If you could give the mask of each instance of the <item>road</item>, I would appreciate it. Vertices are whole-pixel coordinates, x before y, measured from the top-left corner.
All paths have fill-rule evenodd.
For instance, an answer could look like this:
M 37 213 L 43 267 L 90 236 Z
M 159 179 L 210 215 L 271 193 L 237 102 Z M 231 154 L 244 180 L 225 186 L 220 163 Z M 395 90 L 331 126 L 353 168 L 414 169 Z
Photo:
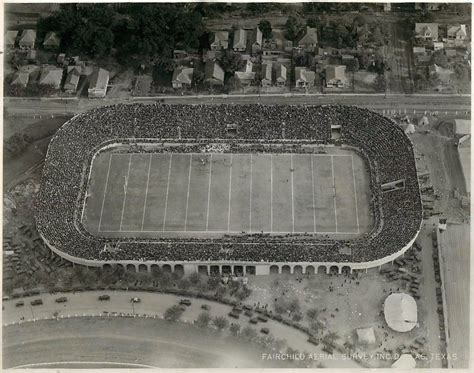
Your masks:
M 4 103 L 6 109 L 10 115 L 30 115 L 37 116 L 80 113 L 92 108 L 122 103 L 154 103 L 164 99 L 164 103 L 175 104 L 248 104 L 252 103 L 267 104 L 303 104 L 324 105 L 331 104 L 354 105 L 371 109 L 376 111 L 391 110 L 406 110 L 411 112 L 415 110 L 419 113 L 426 111 L 447 111 L 452 114 L 470 112 L 470 95 L 404 95 L 390 94 L 385 98 L 383 94 L 374 95 L 358 94 L 271 94 L 264 95 L 251 94 L 247 95 L 221 95 L 211 96 L 207 95 L 189 96 L 169 96 L 133 98 L 80 99 L 59 99 L 55 98 L 47 99 L 5 98 Z
M 105 292 L 92 291 L 88 292 L 49 295 L 44 293 L 40 296 L 24 298 L 25 305 L 18 308 L 14 306 L 18 300 L 12 300 L 4 302 L 3 323 L 7 325 L 18 323 L 22 317 L 26 320 L 44 319 L 53 317 L 54 313 L 58 311 L 58 316 L 76 316 L 94 315 L 98 316 L 104 312 L 132 313 L 162 317 L 167 308 L 178 303 L 181 298 L 170 294 L 156 294 L 145 292 L 107 291 L 112 300 L 103 302 L 98 302 L 98 296 Z M 319 346 L 315 346 L 307 342 L 307 336 L 302 332 L 270 319 L 265 325 L 261 323 L 254 327 L 257 331 L 264 326 L 268 327 L 272 335 L 277 338 L 286 340 L 288 345 L 301 352 L 306 351 L 316 354 L 326 355 Z M 210 316 L 227 316 L 232 307 L 219 303 L 193 299 L 192 304 L 183 314 L 182 320 L 189 323 L 194 322 L 202 311 L 200 307 L 205 303 L 211 305 Z M 353 368 L 360 368 L 358 364 L 352 360 L 343 359 L 338 352 L 334 352 L 334 359 L 324 361 L 325 367 L 340 368 L 344 367 Z M 250 324 L 248 317 L 242 315 L 238 321 L 232 319 L 228 321 L 240 323 L 242 329 Z M 44 304 L 36 307 L 30 306 L 30 300 L 41 298 Z M 53 300 L 62 296 L 68 296 L 68 303 L 58 304 Z M 130 298 L 135 296 L 140 298 L 141 302 L 132 306 Z

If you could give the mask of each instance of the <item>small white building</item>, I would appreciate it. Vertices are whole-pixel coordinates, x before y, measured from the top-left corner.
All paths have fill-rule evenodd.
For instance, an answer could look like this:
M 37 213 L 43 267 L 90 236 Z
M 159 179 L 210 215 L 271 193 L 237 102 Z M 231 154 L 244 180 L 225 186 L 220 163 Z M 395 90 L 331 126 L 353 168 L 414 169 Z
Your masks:
M 305 67 L 296 67 L 295 70 L 295 86 L 298 88 L 309 88 L 314 86 L 315 78 L 315 72 L 307 70 L 307 68 Z
M 229 39 L 229 33 L 226 31 L 217 31 L 211 35 L 210 46 L 211 50 L 213 51 L 217 51 L 224 50 L 228 49 Z
M 270 87 L 272 84 L 272 70 L 273 64 L 269 62 L 270 63 L 264 63 L 262 64 L 261 73 L 261 86 L 264 87 Z
M 178 67 L 174 70 L 172 78 L 172 84 L 173 88 L 177 89 L 184 88 L 190 88 L 192 83 L 194 68 L 182 67 Z
M 89 98 L 105 98 L 110 75 L 107 70 L 100 68 L 94 71 L 91 75 L 89 84 L 88 93 Z
M 247 31 L 243 29 L 239 29 L 234 32 L 233 47 L 233 51 L 243 52 L 246 50 L 247 42 Z

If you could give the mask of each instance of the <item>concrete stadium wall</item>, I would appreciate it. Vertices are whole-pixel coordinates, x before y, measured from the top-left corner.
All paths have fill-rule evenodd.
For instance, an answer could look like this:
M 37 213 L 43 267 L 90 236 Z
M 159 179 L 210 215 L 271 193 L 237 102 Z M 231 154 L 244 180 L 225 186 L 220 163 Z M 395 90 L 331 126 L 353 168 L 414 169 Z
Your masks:
M 409 243 L 396 253 L 374 261 L 357 263 L 317 262 L 264 262 L 224 261 L 195 261 L 191 262 L 179 261 L 103 261 L 89 260 L 73 256 L 63 252 L 52 245 L 41 235 L 47 246 L 57 255 L 75 264 L 83 265 L 89 267 L 97 267 L 106 268 L 115 265 L 120 265 L 128 270 L 132 270 L 136 272 L 151 272 L 155 265 L 166 271 L 173 272 L 181 272 L 187 275 L 194 273 L 221 274 L 260 275 L 268 275 L 271 273 L 280 274 L 284 273 L 293 274 L 298 273 L 302 274 L 323 272 L 328 274 L 332 272 L 339 273 L 347 272 L 351 273 L 355 270 L 365 270 L 376 267 L 380 267 L 384 264 L 392 262 L 411 248 L 417 237 L 421 228 L 420 224 L 420 228 L 415 236 Z

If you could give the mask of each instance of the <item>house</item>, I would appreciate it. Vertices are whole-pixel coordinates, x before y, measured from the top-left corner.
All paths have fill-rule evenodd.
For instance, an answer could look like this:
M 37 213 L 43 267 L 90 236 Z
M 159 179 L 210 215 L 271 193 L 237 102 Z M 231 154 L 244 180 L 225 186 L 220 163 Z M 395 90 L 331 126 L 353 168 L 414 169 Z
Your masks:
M 302 49 L 303 50 L 311 52 L 314 51 L 317 46 L 318 39 L 317 34 L 317 30 L 318 29 L 307 26 L 305 35 L 302 37 L 298 43 L 298 47 Z
M 247 31 L 243 29 L 239 29 L 234 32 L 233 45 L 233 49 L 234 51 L 243 52 L 246 50 L 247 42 Z
M 12 80 L 10 84 L 13 85 L 18 85 L 24 87 L 26 87 L 28 83 L 29 79 L 29 73 L 27 72 L 18 71 L 13 75 Z
M 283 43 L 283 50 L 288 53 L 289 53 L 293 51 L 293 42 L 289 40 L 284 40 Z
M 448 40 L 456 40 L 460 41 L 468 39 L 467 38 L 467 36 L 466 25 L 462 24 L 457 24 L 459 25 L 449 25 L 447 29 L 447 36 Z
M 436 75 L 442 85 L 447 85 L 451 83 L 451 76 L 454 72 L 449 69 L 444 68 L 435 64 L 433 64 L 429 66 L 429 72 L 430 76 Z
M 251 35 L 251 40 L 250 38 L 252 54 L 253 53 L 254 54 L 262 50 L 263 46 L 263 35 L 261 31 L 257 26 L 253 31 Z
M 63 74 L 63 70 L 60 68 L 55 67 L 51 66 L 45 66 L 41 71 L 39 82 L 40 85 L 46 85 L 54 87 L 55 89 L 59 89 L 60 87 Z
M 14 30 L 8 30 L 5 35 L 4 40 L 4 45 L 7 47 L 14 47 L 15 45 L 18 34 L 18 31 Z
M 98 68 L 91 74 L 89 83 L 88 94 L 88 98 L 102 98 L 106 96 L 108 81 L 109 83 L 109 73 L 106 69 Z
M 43 43 L 43 47 L 49 49 L 55 49 L 59 48 L 60 44 L 60 39 L 56 32 L 48 32 L 45 37 Z
M 228 49 L 229 37 L 229 33 L 226 31 L 219 31 L 212 34 L 211 37 L 210 43 L 210 47 L 212 51 L 217 51 L 224 50 Z
M 272 85 L 272 70 L 273 64 L 271 63 L 262 63 L 261 72 L 261 86 L 264 87 L 268 87 Z
M 194 68 L 182 67 L 183 66 L 175 68 L 175 69 L 173 73 L 172 80 L 172 84 L 173 88 L 177 89 L 182 88 L 187 88 L 191 87 L 192 80 L 193 78 Z
M 325 48 L 319 47 L 318 50 L 318 55 L 322 56 L 333 55 L 336 50 L 335 48 L 329 47 L 323 47 Z
M 341 59 L 343 64 L 349 63 L 356 58 L 352 55 L 343 54 L 342 56 L 341 54 Z
M 384 12 L 390 12 L 391 10 L 391 3 L 383 3 L 383 8 Z
M 37 51 L 32 49 L 31 49 L 29 50 L 28 50 L 26 58 L 29 64 L 30 63 L 36 63 L 37 59 Z
M 445 51 L 445 55 L 448 57 L 454 57 L 458 54 L 457 53 L 456 49 L 452 48 L 446 48 Z
M 416 23 L 415 26 L 415 38 L 422 39 L 426 41 L 437 41 L 438 39 L 438 24 L 436 23 Z
M 326 74 L 326 87 L 331 88 L 343 88 L 348 86 L 348 80 L 345 73 L 346 66 L 342 65 L 328 65 L 325 70 Z
M 287 82 L 287 69 L 285 65 L 281 64 L 279 65 L 278 65 L 276 69 L 275 84 L 278 86 L 285 86 Z
M 80 79 L 81 71 L 80 73 L 80 68 L 76 67 L 71 67 L 68 71 L 64 85 L 64 92 L 72 94 L 76 93 L 78 84 Z
M 61 53 L 59 54 L 58 55 L 56 61 L 58 65 L 62 66 L 63 65 L 65 61 L 66 55 L 65 53 Z
M 188 53 L 184 50 L 173 50 L 173 59 L 175 60 L 179 60 L 184 59 L 188 57 Z
M 427 52 L 425 47 L 413 47 L 413 53 L 415 56 L 418 55 L 426 55 Z
M 205 77 L 204 81 L 208 84 L 212 86 L 215 85 L 223 86 L 224 84 L 224 70 L 219 66 L 217 62 L 213 61 L 210 61 L 205 64 L 205 68 L 204 71 L 205 73 Z
M 444 43 L 442 42 L 434 42 L 433 45 L 434 51 L 439 50 L 444 48 Z
M 295 84 L 297 88 L 308 88 L 314 86 L 315 76 L 315 72 L 307 70 L 306 67 L 295 67 Z
M 34 48 L 36 39 L 36 31 L 31 29 L 24 29 L 22 33 L 20 38 L 19 43 L 20 48 Z
M 415 10 L 423 10 L 436 11 L 440 10 L 443 4 L 441 3 L 417 3 L 419 2 L 415 3 Z
M 248 86 L 254 81 L 256 73 L 253 70 L 253 63 L 249 60 L 248 59 L 245 65 L 241 71 L 235 71 L 234 76 L 235 74 L 235 79 L 239 81 L 241 85 Z

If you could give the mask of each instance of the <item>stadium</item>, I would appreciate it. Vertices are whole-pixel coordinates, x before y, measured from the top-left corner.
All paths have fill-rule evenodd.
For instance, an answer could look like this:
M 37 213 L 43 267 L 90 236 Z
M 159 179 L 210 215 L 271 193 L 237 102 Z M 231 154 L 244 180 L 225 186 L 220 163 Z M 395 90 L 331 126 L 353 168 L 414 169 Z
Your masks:
M 145 272 L 159 267 L 168 272 L 245 275 L 277 273 L 340 273 L 380 266 L 395 259 L 411 247 L 421 228 L 422 207 L 412 144 L 401 128 L 390 120 L 366 109 L 344 106 L 250 105 L 197 105 L 132 104 L 102 107 L 77 115 L 64 124 L 53 138 L 48 148 L 41 185 L 35 206 L 37 227 L 44 241 L 53 252 L 74 263 L 105 268 L 120 265 L 129 270 Z

